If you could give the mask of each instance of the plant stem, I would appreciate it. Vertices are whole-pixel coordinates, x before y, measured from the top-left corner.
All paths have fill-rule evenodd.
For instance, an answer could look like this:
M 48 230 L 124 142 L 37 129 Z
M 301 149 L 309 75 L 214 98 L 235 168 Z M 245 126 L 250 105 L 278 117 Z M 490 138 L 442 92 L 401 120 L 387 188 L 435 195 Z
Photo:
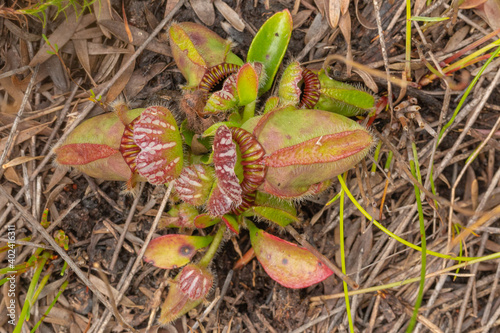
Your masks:
M 242 123 L 244 123 L 249 119 L 253 117 L 254 117 L 255 113 L 256 101 L 253 101 L 245 106 L 244 108 L 242 120 Z
M 411 17 L 411 0 L 406 0 L 406 35 L 405 58 L 405 69 L 406 79 L 411 82 L 411 24 L 412 26 Z
M 226 230 L 226 226 L 225 223 L 220 223 L 220 226 L 209 248 L 203 257 L 198 264 L 201 267 L 208 267 L 208 266 L 212 260 L 216 253 L 223 239 L 224 231 Z

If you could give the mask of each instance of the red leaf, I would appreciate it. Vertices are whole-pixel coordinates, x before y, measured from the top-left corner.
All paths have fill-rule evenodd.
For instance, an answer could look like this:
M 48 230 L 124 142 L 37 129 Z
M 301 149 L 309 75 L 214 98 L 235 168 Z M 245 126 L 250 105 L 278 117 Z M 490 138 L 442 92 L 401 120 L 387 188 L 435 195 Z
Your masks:
M 203 269 L 195 265 L 191 264 L 184 267 L 181 272 L 178 280 L 179 288 L 183 293 L 187 295 L 189 299 L 194 300 L 201 299 L 208 295 L 213 285 L 214 280 L 212 275 L 207 269 Z
M 105 144 L 79 143 L 73 143 L 71 144 L 67 144 L 60 147 L 56 149 L 57 155 L 57 163 L 64 165 L 84 165 L 99 159 L 102 159 L 110 156 L 116 153 L 118 151 Z
M 214 142 L 213 146 L 214 156 L 215 173 L 217 180 L 212 191 L 207 206 L 210 215 L 215 216 L 222 216 L 230 211 L 231 207 L 240 205 L 242 201 L 242 189 L 240 185 L 234 169 L 237 158 L 236 146 L 232 139 L 232 134 L 228 127 L 224 125 L 218 128 L 214 138 Z
M 147 178 L 149 182 L 155 185 L 163 184 L 177 178 L 182 169 L 182 143 L 179 132 L 174 118 L 168 109 L 164 107 L 156 106 L 147 108 L 141 115 L 139 119 L 134 126 L 134 142 L 142 149 L 137 156 L 136 162 L 138 173 Z
M 223 216 L 225 214 L 230 212 L 233 205 L 233 201 L 231 199 L 227 194 L 222 191 L 217 179 L 216 182 L 210 195 L 207 204 L 207 209 L 210 216 L 217 217 Z M 236 206 L 240 204 L 234 205 Z
M 214 172 L 212 168 L 208 166 L 200 164 L 195 164 L 183 169 L 179 177 L 174 182 L 176 191 L 180 198 L 184 201 L 196 206 L 201 206 L 205 203 L 212 187 Z
M 222 218 L 226 225 L 230 230 L 236 234 L 239 234 L 240 226 L 237 219 L 232 215 L 224 215 Z
M 257 258 L 270 277 L 282 285 L 289 288 L 304 288 L 322 281 L 334 273 L 315 256 L 311 252 L 292 243 L 288 242 L 259 229 L 248 220 L 247 224 L 250 234 L 252 246 L 255 252 Z

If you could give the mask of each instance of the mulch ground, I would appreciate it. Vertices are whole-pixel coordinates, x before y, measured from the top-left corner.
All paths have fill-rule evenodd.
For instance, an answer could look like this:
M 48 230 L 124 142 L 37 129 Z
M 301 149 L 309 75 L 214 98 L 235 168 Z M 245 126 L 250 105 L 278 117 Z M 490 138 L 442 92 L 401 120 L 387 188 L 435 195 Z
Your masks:
M 123 1 L 100 0 L 84 8 L 70 6 L 58 15 L 55 5 L 46 9 L 46 25 L 37 18 L 18 11 L 31 5 L 28 1 L 0 1 L 0 165 L 0 246 L 6 244 L 9 231 L 15 230 L 16 240 L 25 240 L 16 250 L 15 264 L 24 264 L 42 245 L 54 254 L 41 273 L 51 275 L 24 328 L 29 329 L 40 319 L 66 279 L 68 286 L 37 331 L 42 332 L 118 332 L 134 330 L 154 332 L 348 332 L 348 321 L 341 279 L 333 276 L 309 288 L 296 290 L 284 288 L 270 278 L 255 259 L 239 270 L 231 270 L 235 262 L 251 247 L 247 232 L 227 241 L 212 268 L 217 275 L 215 290 L 202 305 L 164 328 L 157 325 L 158 308 L 167 292 L 167 281 L 177 273 L 146 264 L 137 256 L 150 237 L 166 234 L 168 230 L 150 230 L 165 193 L 165 188 L 145 184 L 136 197 L 123 192 L 123 183 L 93 179 L 76 171 L 55 167 L 52 150 L 83 119 L 110 111 L 108 104 L 117 99 L 125 100 L 132 108 L 156 104 L 168 106 L 180 120 L 184 116 L 178 104 L 184 79 L 173 62 L 165 28 L 171 21 L 204 23 L 218 34 L 233 41 L 233 52 L 243 58 L 258 28 L 274 13 L 288 8 L 294 17 L 294 28 L 284 64 L 294 59 L 313 69 L 330 68 L 331 76 L 390 99 L 390 109 L 379 114 L 371 129 L 382 144 L 377 162 L 372 154 L 348 174 L 348 188 L 369 214 L 394 234 L 418 246 L 422 246 L 414 178 L 410 171 L 415 146 L 420 167 L 422 203 L 427 249 L 450 256 L 478 257 L 500 253 L 500 194 L 499 115 L 500 105 L 498 60 L 494 60 L 474 86 L 451 125 L 446 127 L 472 79 L 477 75 L 485 59 L 441 79 L 425 80 L 429 66 L 446 68 L 446 59 L 499 27 L 497 20 L 472 9 L 448 10 L 453 1 L 436 1 L 429 6 L 416 0 L 413 15 L 452 18 L 441 22 L 413 22 L 409 86 L 401 87 L 396 80 L 405 76 L 405 1 L 355 3 L 328 1 L 226 1 L 231 10 L 216 1 Z M 359 292 L 350 298 L 350 310 L 357 332 L 403 332 L 408 325 L 418 296 L 422 259 L 421 253 L 386 235 L 346 199 L 344 211 L 345 258 L 348 275 L 359 285 Z M 424 293 L 415 332 L 500 332 L 500 264 L 495 258 L 469 265 L 428 254 Z M 326 205 L 341 189 L 337 182 L 323 194 L 296 202 L 301 222 L 293 227 L 334 264 L 341 266 L 339 202 Z M 38 225 L 45 208 L 49 208 L 50 234 L 62 229 L 70 239 L 66 255 L 57 254 Z M 16 275 L 16 314 L 20 314 L 34 269 Z M 0 333 L 14 331 L 7 315 L 8 284 L 3 284 L 0 299 Z M 419 107 L 410 112 L 398 112 L 412 97 Z M 0 253 L 0 269 L 9 266 L 7 250 Z M 431 193 L 429 167 L 433 165 L 436 193 Z M 352 73 L 341 59 L 350 55 L 355 63 Z M 66 261 L 69 265 L 67 275 L 59 275 Z M 294 239 L 275 228 L 282 238 Z M 151 34 L 156 35 L 151 42 L 144 42 Z M 119 241 L 126 227 L 125 241 Z M 49 45 L 40 37 L 48 35 Z

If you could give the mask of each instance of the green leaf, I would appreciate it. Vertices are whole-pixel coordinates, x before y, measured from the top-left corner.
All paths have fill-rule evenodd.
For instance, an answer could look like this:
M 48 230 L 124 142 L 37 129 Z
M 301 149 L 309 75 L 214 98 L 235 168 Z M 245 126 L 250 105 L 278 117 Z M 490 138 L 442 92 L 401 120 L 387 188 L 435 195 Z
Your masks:
M 259 82 L 258 75 L 253 67 L 249 62 L 240 68 L 237 75 L 237 91 L 239 98 L 239 105 L 242 106 L 249 104 L 257 99 Z
M 191 145 L 195 132 L 188 128 L 187 120 L 184 120 L 181 124 L 180 129 L 181 135 L 182 135 L 184 139 L 184 143 L 188 145 L 188 146 L 192 146 Z
M 222 216 L 222 219 L 230 230 L 236 234 L 239 234 L 240 226 L 235 216 L 230 214 L 226 214 Z
M 178 234 L 170 234 L 153 239 L 149 244 L 144 255 L 144 260 L 149 263 L 159 268 L 170 269 L 186 265 L 200 248 L 205 247 L 211 243 L 213 239 L 213 236 L 190 236 Z
M 273 96 L 269 98 L 268 99 L 264 105 L 264 109 L 262 113 L 265 114 L 273 110 L 278 107 L 279 102 L 279 98 L 277 96 Z
M 258 192 L 255 201 L 254 206 L 245 213 L 245 215 L 251 215 L 263 218 L 275 223 L 285 228 L 289 223 L 298 222 L 297 214 L 296 210 L 291 202 L 279 199 L 276 197 L 262 192 Z
M 286 10 L 275 14 L 264 23 L 255 36 L 249 49 L 247 58 L 247 62 L 259 62 L 263 64 L 266 75 L 266 81 L 259 91 L 259 95 L 261 95 L 270 89 L 276 74 L 284 56 L 290 39 L 293 26 L 292 18 L 290 12 Z
M 221 218 L 217 217 L 215 218 L 206 213 L 198 215 L 194 220 L 194 223 L 197 228 L 206 228 L 210 226 L 214 225 L 220 222 L 221 222 Z
M 214 136 L 217 130 L 220 126 L 225 125 L 228 127 L 239 127 L 239 123 L 230 121 L 225 121 L 227 122 L 219 122 L 214 124 L 207 129 L 202 135 L 204 138 L 212 136 Z

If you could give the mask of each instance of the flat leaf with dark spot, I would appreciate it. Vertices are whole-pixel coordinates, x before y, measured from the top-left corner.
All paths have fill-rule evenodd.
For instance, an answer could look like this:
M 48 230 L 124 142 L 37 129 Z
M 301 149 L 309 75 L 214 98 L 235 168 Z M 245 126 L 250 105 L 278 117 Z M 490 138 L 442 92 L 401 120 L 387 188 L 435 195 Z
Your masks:
M 251 222 L 247 220 L 252 246 L 257 258 L 269 276 L 282 285 L 289 288 L 304 288 L 322 281 L 334 273 L 329 268 L 310 252 L 306 249 L 272 235 L 258 228 Z
M 247 59 L 248 62 L 258 62 L 263 63 L 267 81 L 260 89 L 259 94 L 261 95 L 271 88 L 275 76 L 281 63 L 287 48 L 291 35 L 293 26 L 291 14 L 287 9 L 274 15 L 265 22 L 259 30 L 253 40 L 249 49 Z
M 149 244 L 144 255 L 144 261 L 145 261 L 159 268 L 170 269 L 183 266 L 190 262 L 191 259 L 199 249 L 205 247 L 211 243 L 213 239 L 213 236 L 191 236 L 176 234 L 170 234 L 153 239 Z

